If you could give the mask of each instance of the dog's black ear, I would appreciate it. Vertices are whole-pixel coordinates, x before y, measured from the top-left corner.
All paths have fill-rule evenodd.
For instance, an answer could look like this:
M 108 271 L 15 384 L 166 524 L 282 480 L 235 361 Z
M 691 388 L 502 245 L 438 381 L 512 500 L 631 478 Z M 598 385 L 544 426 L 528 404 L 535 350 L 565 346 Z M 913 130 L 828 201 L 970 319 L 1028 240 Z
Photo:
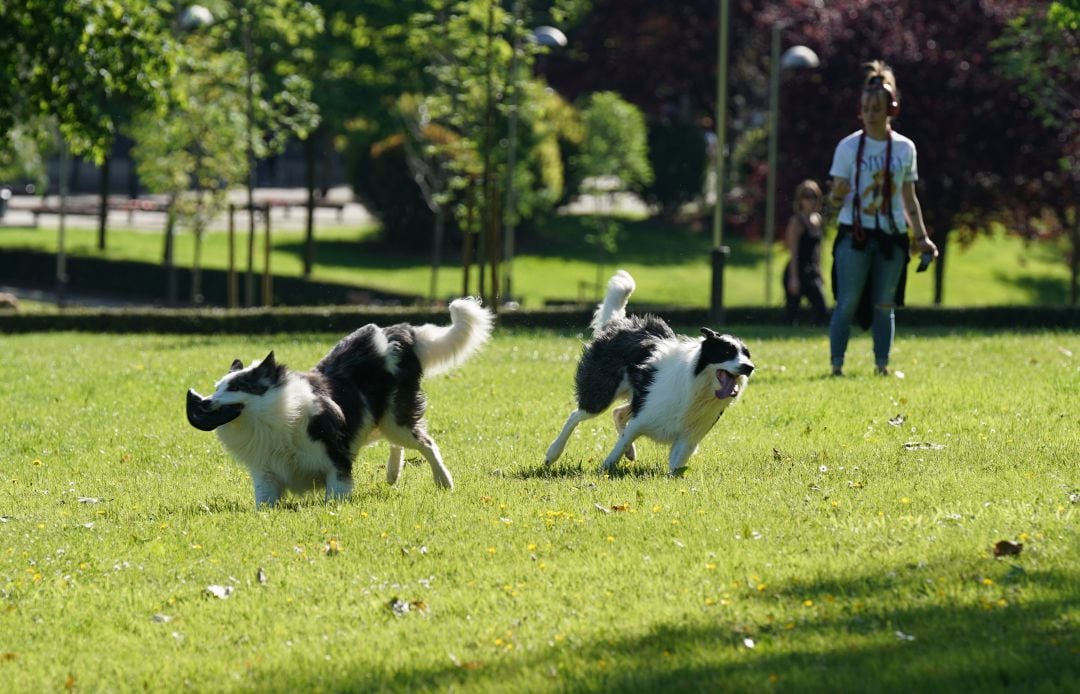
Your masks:
M 264 370 L 271 371 L 276 368 L 274 351 L 270 351 L 268 355 L 263 359 L 259 367 Z
M 719 339 L 719 334 L 707 327 L 702 327 L 700 330 L 701 334 L 707 339 Z
M 234 359 L 229 368 L 229 373 L 230 373 L 242 370 L 244 368 L 242 362 L 238 359 Z

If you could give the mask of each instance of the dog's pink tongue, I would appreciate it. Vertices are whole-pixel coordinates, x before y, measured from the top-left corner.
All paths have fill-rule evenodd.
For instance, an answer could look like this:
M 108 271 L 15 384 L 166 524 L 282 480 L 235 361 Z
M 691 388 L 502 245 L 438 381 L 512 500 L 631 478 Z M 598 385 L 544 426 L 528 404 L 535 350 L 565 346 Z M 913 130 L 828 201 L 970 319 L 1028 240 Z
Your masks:
M 716 372 L 720 387 L 714 394 L 719 399 L 723 399 L 732 397 L 735 391 L 736 383 L 735 377 L 722 369 Z

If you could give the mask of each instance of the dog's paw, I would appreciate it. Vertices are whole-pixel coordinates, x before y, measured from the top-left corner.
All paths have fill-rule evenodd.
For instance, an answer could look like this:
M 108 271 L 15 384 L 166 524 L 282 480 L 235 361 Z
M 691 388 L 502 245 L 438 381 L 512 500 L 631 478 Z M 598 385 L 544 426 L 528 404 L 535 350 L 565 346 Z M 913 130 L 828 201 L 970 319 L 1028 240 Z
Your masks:
M 635 444 L 631 443 L 627 448 L 625 452 L 625 456 L 628 460 L 632 462 L 636 460 L 636 449 Z
M 688 469 L 688 466 L 683 466 L 669 471 L 668 476 L 672 478 L 680 478 L 684 477 Z

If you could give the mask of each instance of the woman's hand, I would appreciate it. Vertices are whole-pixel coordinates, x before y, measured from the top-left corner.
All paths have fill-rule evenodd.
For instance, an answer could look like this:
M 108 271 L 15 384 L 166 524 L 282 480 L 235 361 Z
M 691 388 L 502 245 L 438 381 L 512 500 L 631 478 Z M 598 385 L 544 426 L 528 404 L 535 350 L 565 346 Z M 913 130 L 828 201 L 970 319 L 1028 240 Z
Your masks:
M 936 258 L 939 254 L 938 248 L 928 236 L 924 236 L 920 237 L 916 237 L 915 242 L 920 254 L 925 253 L 930 253 Z

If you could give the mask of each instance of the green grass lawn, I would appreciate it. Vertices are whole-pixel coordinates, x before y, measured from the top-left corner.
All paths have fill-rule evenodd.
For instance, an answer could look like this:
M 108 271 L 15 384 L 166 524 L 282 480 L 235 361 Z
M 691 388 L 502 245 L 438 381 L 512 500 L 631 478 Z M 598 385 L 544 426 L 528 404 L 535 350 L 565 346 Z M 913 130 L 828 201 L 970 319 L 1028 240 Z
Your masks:
M 227 456 L 212 435 L 194 430 L 184 420 L 185 389 L 207 391 L 233 358 L 256 359 L 273 347 L 279 360 L 306 369 L 316 362 L 340 336 L 201 337 L 59 334 L 3 336 L 0 375 L 4 428 L 0 498 L 0 677 L 6 691 L 179 691 L 764 691 L 1067 691 L 1080 681 L 1080 540 L 1078 536 L 1080 337 L 1076 332 L 958 333 L 900 331 L 893 363 L 905 378 L 874 378 L 868 337 L 853 338 L 846 378 L 827 378 L 827 340 L 819 332 L 738 329 L 759 365 L 746 393 L 705 439 L 682 480 L 665 477 L 666 448 L 641 442 L 638 460 L 609 478 L 594 471 L 615 439 L 608 416 L 581 425 L 556 467 L 543 469 L 541 456 L 571 408 L 578 335 L 501 330 L 483 353 L 457 371 L 428 381 L 430 426 L 458 485 L 452 493 L 435 489 L 428 468 L 413 459 L 396 489 L 383 483 L 385 443 L 361 451 L 353 497 L 329 505 L 314 493 L 256 513 L 247 474 Z M 995 559 L 990 548 L 1001 539 L 1023 543 L 1020 556 Z M 209 595 L 208 586 L 231 587 L 227 600 Z
M 1064 261 L 1065 247 L 1060 243 L 1029 244 L 1016 237 L 1001 234 L 979 240 L 968 249 L 953 245 L 943 292 L 946 306 L 1064 304 L 1068 297 L 1068 269 Z M 709 303 L 711 233 L 646 219 L 624 220 L 617 253 L 603 262 L 600 278 L 604 283 L 616 266 L 629 270 L 638 282 L 637 302 L 705 307 Z M 539 231 L 523 232 L 514 266 L 515 291 L 526 307 L 538 307 L 548 300 L 597 300 L 597 252 L 584 241 L 587 231 L 580 217 L 558 217 Z M 374 228 L 331 228 L 317 230 L 317 248 L 313 279 L 347 283 L 426 296 L 431 281 L 427 248 L 413 254 L 391 253 L 372 243 Z M 725 272 L 725 304 L 731 306 L 766 305 L 765 254 L 763 245 L 729 237 L 731 255 Z M 70 229 L 66 246 L 71 254 L 159 263 L 163 246 L 160 232 L 110 230 L 107 251 L 97 251 L 95 229 Z M 279 230 L 273 234 L 272 271 L 295 276 L 302 274 L 303 232 Z M 0 248 L 31 248 L 56 252 L 57 231 L 12 228 L 0 231 Z M 448 262 L 440 269 L 437 293 L 441 299 L 462 293 L 462 272 L 455 254 L 447 251 Z M 918 275 L 910 271 L 907 302 L 911 305 L 931 305 L 933 298 L 933 273 Z M 226 233 L 208 233 L 204 253 L 204 267 L 223 269 L 227 266 Z M 782 305 L 780 276 L 788 255 L 778 245 L 772 262 L 772 305 Z M 175 253 L 180 265 L 191 266 L 195 243 L 191 233 L 178 234 Z M 239 235 L 240 266 L 246 268 L 246 235 Z M 257 241 L 256 269 L 262 269 L 261 234 Z M 824 256 L 826 278 L 832 262 L 828 251 Z M 475 269 L 469 292 L 477 293 Z

